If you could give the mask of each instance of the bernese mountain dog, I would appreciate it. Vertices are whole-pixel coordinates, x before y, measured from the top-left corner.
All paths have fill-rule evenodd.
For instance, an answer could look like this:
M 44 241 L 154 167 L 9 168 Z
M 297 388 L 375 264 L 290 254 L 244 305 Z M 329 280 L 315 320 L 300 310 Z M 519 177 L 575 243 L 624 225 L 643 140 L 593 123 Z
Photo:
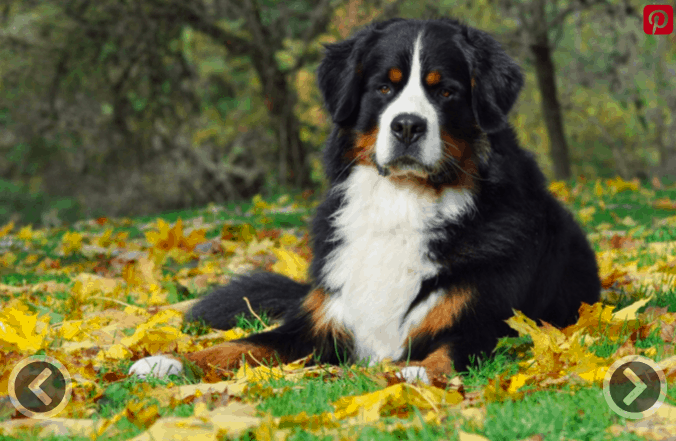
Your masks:
M 367 26 L 345 41 L 326 46 L 326 54 L 318 70 L 318 83 L 334 125 L 325 149 L 324 162 L 331 188 L 318 208 L 312 224 L 313 257 L 309 283 L 301 284 L 279 275 L 262 273 L 239 277 L 200 300 L 186 316 L 188 320 L 203 319 L 214 328 L 227 329 L 234 325 L 234 316 L 248 310 L 243 297 L 248 297 L 254 309 L 285 315 L 280 327 L 186 355 L 187 359 L 204 368 L 210 364 L 230 369 L 242 362 L 289 362 L 314 353 L 316 362 L 334 364 L 364 360 L 372 364 L 389 357 L 404 366 L 399 375 L 410 382 L 417 379 L 428 382 L 436 376 L 465 370 L 476 355 L 491 353 L 500 337 L 512 334 L 505 321 L 518 309 L 529 317 L 561 327 L 575 323 L 581 302 L 594 303 L 599 299 L 600 285 L 595 254 L 571 214 L 547 191 L 545 180 L 532 155 L 520 148 L 506 117 L 524 83 L 519 67 L 490 35 L 450 19 L 422 20 L 393 19 Z M 137 360 L 130 372 L 139 376 L 181 373 L 181 362 L 165 355 Z

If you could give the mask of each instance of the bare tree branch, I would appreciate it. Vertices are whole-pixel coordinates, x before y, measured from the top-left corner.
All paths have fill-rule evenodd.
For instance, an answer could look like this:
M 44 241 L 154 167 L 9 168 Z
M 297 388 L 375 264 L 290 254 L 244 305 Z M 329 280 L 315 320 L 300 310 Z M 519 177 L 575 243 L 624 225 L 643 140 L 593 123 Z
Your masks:
M 163 13 L 165 17 L 175 20 L 179 17 L 184 22 L 189 25 L 194 29 L 207 35 L 226 48 L 234 55 L 248 55 L 252 53 L 257 52 L 252 43 L 232 33 L 225 30 L 191 6 L 194 2 L 175 0 L 169 2 L 165 2 L 157 0 L 151 0 L 167 12 L 166 4 L 176 9 L 170 13 Z
M 551 29 L 552 28 L 557 28 L 561 27 L 561 26 L 568 15 L 578 9 L 579 5 L 578 5 L 577 1 L 573 0 L 569 6 L 562 10 L 557 13 L 553 19 L 549 22 L 547 26 Z
M 314 8 L 310 15 L 310 24 L 302 36 L 303 44 L 303 48 L 300 55 L 291 69 L 291 73 L 296 71 L 305 64 L 308 54 L 311 41 L 315 39 L 318 35 L 326 29 L 326 26 L 331 18 L 333 11 L 342 0 L 338 3 L 331 5 L 331 0 L 321 0 L 318 6 Z

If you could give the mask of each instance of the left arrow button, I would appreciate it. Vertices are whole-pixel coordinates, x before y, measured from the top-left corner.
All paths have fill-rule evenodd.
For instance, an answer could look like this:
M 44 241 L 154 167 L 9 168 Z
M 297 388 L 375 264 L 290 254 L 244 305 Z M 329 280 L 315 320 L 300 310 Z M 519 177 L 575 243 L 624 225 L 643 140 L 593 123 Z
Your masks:
M 52 398 L 47 395 L 40 387 L 52 374 L 51 369 L 45 368 L 28 386 L 29 390 L 35 394 L 45 405 L 49 405 L 52 401 Z

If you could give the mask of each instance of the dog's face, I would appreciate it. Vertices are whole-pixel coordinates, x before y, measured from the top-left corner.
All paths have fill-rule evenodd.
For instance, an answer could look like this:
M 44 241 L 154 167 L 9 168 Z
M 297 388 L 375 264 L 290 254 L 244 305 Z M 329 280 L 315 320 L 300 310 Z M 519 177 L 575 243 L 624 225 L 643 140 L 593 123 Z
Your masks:
M 506 123 L 506 115 L 513 104 L 523 83 L 519 68 L 489 35 L 448 20 L 422 21 L 393 20 L 368 26 L 349 40 L 327 47 L 327 54 L 318 72 L 319 85 L 335 124 L 354 134 L 353 151 L 345 152 L 348 159 L 357 163 L 374 165 L 383 176 L 414 175 L 424 179 L 431 178 L 442 181 L 452 175 L 461 180 L 460 170 L 469 175 L 476 174 L 476 141 L 483 134 L 502 129 Z

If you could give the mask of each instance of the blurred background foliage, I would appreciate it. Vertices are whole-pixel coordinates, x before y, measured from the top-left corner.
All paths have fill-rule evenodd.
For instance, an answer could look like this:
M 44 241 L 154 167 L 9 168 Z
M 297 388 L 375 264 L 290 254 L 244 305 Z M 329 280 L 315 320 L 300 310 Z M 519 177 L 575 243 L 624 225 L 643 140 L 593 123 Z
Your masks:
M 320 163 L 322 145 L 330 130 L 330 120 L 323 108 L 315 77 L 324 44 L 338 41 L 372 20 L 395 17 L 422 18 L 452 16 L 493 34 L 524 68 L 527 83 L 511 117 L 523 145 L 535 153 L 549 178 L 565 179 L 578 175 L 650 179 L 655 176 L 669 180 L 676 170 L 676 34 L 665 36 L 644 35 L 642 24 L 643 4 L 635 0 L 416 0 L 0 0 L 0 223 L 60 224 L 80 217 L 134 215 L 180 209 L 290 191 L 326 189 Z

